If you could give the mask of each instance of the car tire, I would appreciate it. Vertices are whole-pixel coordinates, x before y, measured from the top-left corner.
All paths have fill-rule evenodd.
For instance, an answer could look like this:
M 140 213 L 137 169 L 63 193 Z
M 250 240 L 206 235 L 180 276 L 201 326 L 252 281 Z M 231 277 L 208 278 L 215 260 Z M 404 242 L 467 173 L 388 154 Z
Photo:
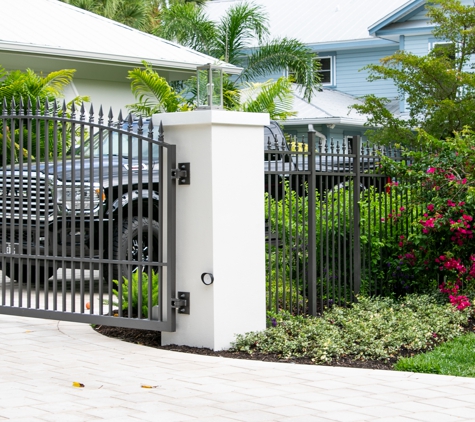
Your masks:
M 145 217 L 132 217 L 130 228 L 128 218 L 124 218 L 122 226 L 117 226 L 114 230 L 112 250 L 112 258 L 115 260 L 137 261 L 140 253 L 142 254 L 142 261 L 158 262 L 159 252 L 160 226 L 158 222 Z M 116 284 L 118 280 L 129 277 L 129 270 L 128 265 L 112 265 L 112 277 L 108 277 L 109 268 L 107 264 L 105 267 L 105 274 L 106 280 L 111 279 Z M 149 255 L 148 242 L 149 230 L 153 240 L 152 258 Z M 142 232 L 142 245 L 138 244 L 139 232 Z M 129 238 L 132 238 L 132 247 L 129 251 Z M 139 267 L 131 268 L 132 273 L 137 271 Z M 158 271 L 158 268 L 153 268 L 154 273 Z

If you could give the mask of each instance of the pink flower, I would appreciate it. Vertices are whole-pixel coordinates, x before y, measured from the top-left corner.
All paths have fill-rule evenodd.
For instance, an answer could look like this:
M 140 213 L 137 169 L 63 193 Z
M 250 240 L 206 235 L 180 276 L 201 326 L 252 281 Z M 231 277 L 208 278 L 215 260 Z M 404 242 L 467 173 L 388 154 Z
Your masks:
M 456 296 L 451 295 L 450 294 L 449 299 L 452 305 L 457 307 L 458 310 L 462 310 L 466 308 L 467 307 L 471 306 L 471 304 L 467 296 L 462 295 Z
M 431 213 L 434 209 L 434 205 L 433 204 L 429 204 L 427 207 L 427 208 Z
M 432 167 L 430 167 L 427 171 L 428 174 L 434 173 L 436 169 Z
M 400 211 L 405 211 L 405 207 L 400 207 Z
M 448 201 L 447 199 L 447 205 L 451 207 L 455 207 L 456 205 L 456 203 L 449 199 Z

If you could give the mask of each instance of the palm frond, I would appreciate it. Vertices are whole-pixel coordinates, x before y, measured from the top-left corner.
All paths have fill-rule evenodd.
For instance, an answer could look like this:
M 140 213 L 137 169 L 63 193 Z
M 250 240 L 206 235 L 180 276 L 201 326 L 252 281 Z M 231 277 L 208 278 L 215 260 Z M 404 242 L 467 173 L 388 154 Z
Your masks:
M 207 16 L 201 8 L 192 3 L 174 3 L 170 8 L 163 11 L 161 17 L 161 25 L 159 31 L 155 34 L 161 37 L 174 41 L 180 44 L 204 53 L 209 54 L 216 38 L 216 29 L 215 25 Z
M 48 94 L 57 97 L 61 97 L 63 89 L 72 82 L 73 77 L 76 70 L 74 69 L 63 69 L 58 71 L 54 71 L 39 80 L 41 90 L 45 90 Z
M 165 78 L 159 76 L 151 67 L 148 63 L 144 62 L 144 69 L 137 68 L 129 72 L 128 80 L 131 79 L 131 88 L 134 95 L 138 102 L 127 106 L 132 111 L 139 109 L 153 111 L 153 113 L 164 112 L 173 112 L 178 110 L 180 106 L 180 97 L 169 85 Z
M 243 80 L 248 81 L 254 79 L 273 73 L 287 69 L 292 73 L 295 83 L 301 85 L 304 92 L 304 98 L 310 100 L 313 92 L 320 88 L 320 76 L 318 72 L 320 65 L 314 53 L 303 43 L 295 39 L 282 38 L 273 40 L 257 49 L 249 56 L 247 66 L 239 77 Z
M 113 19 L 122 23 L 128 26 L 141 30 L 145 27 L 148 17 L 148 8 L 146 2 L 141 0 L 137 1 L 126 0 L 122 0 L 115 6 L 116 8 L 114 11 Z
M 242 101 L 240 109 L 246 112 L 257 112 L 264 113 L 266 112 L 270 114 L 271 119 L 285 119 L 296 114 L 292 109 L 293 103 L 293 99 L 291 82 L 288 78 L 282 77 L 276 81 L 270 80 L 263 83 L 245 83 L 245 88 L 241 90 L 241 97 Z
M 217 43 L 217 49 L 212 56 L 221 58 L 225 61 L 237 65 L 239 65 L 243 56 L 243 50 L 248 49 L 254 40 L 257 40 L 260 44 L 269 33 L 268 26 L 268 19 L 263 6 L 247 2 L 243 2 L 231 7 L 223 17 L 217 27 L 218 34 Z

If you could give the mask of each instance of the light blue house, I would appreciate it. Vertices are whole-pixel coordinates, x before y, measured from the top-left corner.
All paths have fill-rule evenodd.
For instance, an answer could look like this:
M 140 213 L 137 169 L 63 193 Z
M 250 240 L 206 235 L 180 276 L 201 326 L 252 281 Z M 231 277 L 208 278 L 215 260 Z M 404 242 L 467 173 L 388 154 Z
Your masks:
M 301 136 L 306 133 L 308 124 L 313 124 L 316 130 L 324 134 L 328 138 L 341 139 L 345 136 L 364 135 L 366 118 L 348 109 L 350 105 L 359 102 L 358 97 L 370 94 L 391 99 L 390 110 L 396 113 L 405 113 L 405 105 L 392 82 L 388 79 L 372 82 L 367 81 L 368 74 L 364 67 L 394 53 L 398 50 L 406 50 L 416 54 L 427 54 L 434 45 L 444 41 L 435 39 L 432 34 L 433 27 L 429 24 L 425 8 L 426 0 L 337 0 L 333 1 L 321 0 L 254 0 L 254 3 L 263 5 L 268 13 L 272 38 L 283 37 L 296 38 L 305 43 L 317 54 L 321 64 L 322 91 L 315 94 L 310 104 L 304 101 L 296 92 L 294 106 L 297 116 L 283 122 L 287 133 Z M 242 0 L 216 0 L 208 2 L 207 11 L 212 19 L 219 19 L 228 7 Z M 286 73 L 284 69 L 280 74 L 269 75 L 269 78 L 276 78 Z M 473 4 L 468 0 L 463 0 L 463 4 Z

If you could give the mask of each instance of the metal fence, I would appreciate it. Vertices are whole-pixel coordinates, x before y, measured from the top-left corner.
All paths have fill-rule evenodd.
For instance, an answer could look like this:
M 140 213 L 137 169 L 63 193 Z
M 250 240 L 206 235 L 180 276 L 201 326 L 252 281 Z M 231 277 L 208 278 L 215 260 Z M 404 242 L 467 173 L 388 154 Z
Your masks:
M 119 114 L 117 122 L 110 113 L 106 124 L 101 108 L 96 120 L 92 107 L 87 115 L 83 107 L 79 110 L 47 102 L 7 104 L 4 99 L 0 117 L 0 135 L 2 139 L 0 154 L 0 232 L 1 240 L 0 313 L 157 330 L 175 331 L 175 308 L 186 302 L 175 298 L 175 192 L 177 175 L 186 176 L 176 169 L 175 146 L 164 143 L 162 130 L 140 120 L 133 121 L 131 115 L 125 122 Z
M 311 128 L 306 141 L 292 143 L 292 151 L 285 139 L 269 139 L 265 153 L 267 292 L 267 310 L 287 310 L 294 313 L 317 315 L 327 306 L 334 304 L 344 305 L 352 302 L 358 293 L 379 294 L 385 291 L 385 263 L 386 253 L 383 240 L 395 235 L 384 219 L 387 215 L 403 207 L 407 199 L 393 194 L 390 180 L 384 175 L 379 173 L 381 154 L 401 160 L 400 150 L 388 148 L 378 148 L 362 144 L 359 136 L 346 138 L 342 141 L 316 141 L 315 131 Z

